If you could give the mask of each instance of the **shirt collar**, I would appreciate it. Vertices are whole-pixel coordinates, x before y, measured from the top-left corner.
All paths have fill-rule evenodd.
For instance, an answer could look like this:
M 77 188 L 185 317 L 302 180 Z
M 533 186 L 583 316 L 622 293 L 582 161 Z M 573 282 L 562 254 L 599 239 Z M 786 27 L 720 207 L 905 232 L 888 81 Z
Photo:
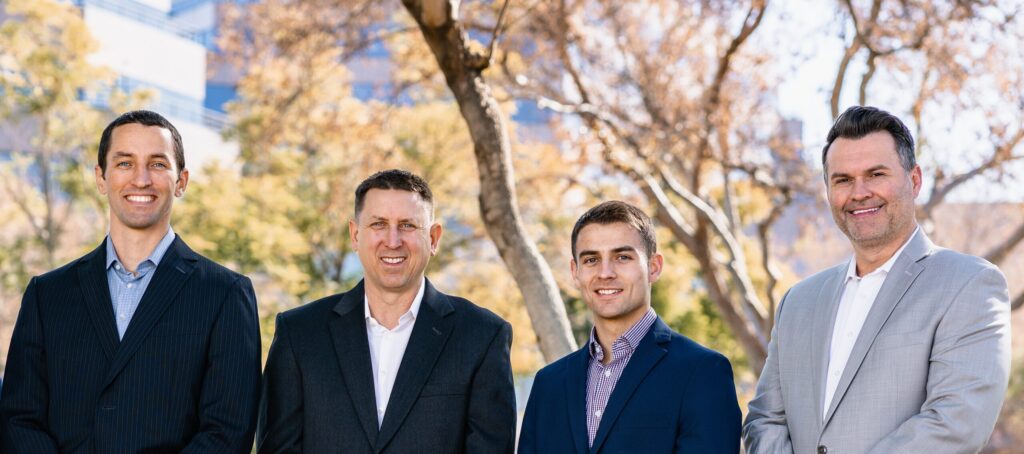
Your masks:
M 147 259 L 142 262 L 149 261 L 156 265 L 158 265 L 174 240 L 176 235 L 170 225 L 167 232 L 151 253 Z M 106 269 L 109 269 L 115 263 L 120 263 L 111 239 L 108 232 L 106 240 Z
M 421 284 L 409 310 L 404 314 L 400 318 L 404 318 L 409 315 L 414 320 L 416 319 L 425 291 L 425 277 L 421 279 Z M 364 319 L 368 320 L 372 319 L 368 302 L 368 298 L 364 291 Z
M 621 340 L 625 341 L 631 351 L 634 351 L 655 321 L 657 317 L 653 308 L 649 308 L 645 315 L 617 339 L 613 343 Z M 591 357 L 595 359 L 602 359 L 604 354 L 597 337 L 596 329 L 592 327 L 588 344 Z
M 869 275 L 881 272 L 887 274 L 894 265 L 896 261 L 903 251 L 909 244 L 914 237 L 915 237 L 920 229 L 919 225 L 903 244 L 893 255 L 893 256 L 877 269 L 867 274 Z M 846 275 L 846 280 L 855 279 L 860 279 L 856 272 L 856 255 L 850 259 Z

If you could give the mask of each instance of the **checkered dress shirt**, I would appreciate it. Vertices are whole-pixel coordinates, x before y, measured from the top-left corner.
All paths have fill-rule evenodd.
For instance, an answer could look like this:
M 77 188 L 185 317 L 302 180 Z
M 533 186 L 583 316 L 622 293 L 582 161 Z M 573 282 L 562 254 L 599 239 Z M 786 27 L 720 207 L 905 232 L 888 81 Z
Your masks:
M 602 363 L 604 352 L 597 339 L 596 330 L 592 329 L 588 345 L 591 358 L 589 364 L 587 387 L 587 414 L 588 446 L 592 446 L 608 401 L 622 373 L 641 340 L 647 333 L 657 317 L 652 308 L 644 316 L 621 336 L 612 343 L 612 361 L 606 365 Z

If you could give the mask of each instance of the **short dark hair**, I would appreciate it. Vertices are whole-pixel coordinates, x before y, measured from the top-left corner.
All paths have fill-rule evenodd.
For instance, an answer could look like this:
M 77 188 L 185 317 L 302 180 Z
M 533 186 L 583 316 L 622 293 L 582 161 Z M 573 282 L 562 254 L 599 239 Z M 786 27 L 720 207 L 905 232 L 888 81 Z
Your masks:
M 576 222 L 571 235 L 571 243 L 573 260 L 577 260 L 577 242 L 580 231 L 586 226 L 592 224 L 598 224 L 605 225 L 620 222 L 629 225 L 639 232 L 644 247 L 644 251 L 648 258 L 652 257 L 657 251 L 655 232 L 652 220 L 641 209 L 622 201 L 614 200 L 601 203 L 587 210 Z
M 185 166 L 183 146 L 181 137 L 177 129 L 165 118 L 159 114 L 148 110 L 136 110 L 123 113 L 105 127 L 102 133 L 98 150 L 98 163 L 104 176 L 107 164 L 106 160 L 112 138 L 113 130 L 119 126 L 130 124 L 140 124 L 146 126 L 156 126 L 169 130 L 172 136 L 174 157 L 179 177 Z
M 355 192 L 355 207 L 354 212 L 357 219 L 362 210 L 367 192 L 372 189 L 393 190 L 402 190 L 418 194 L 422 200 L 432 207 L 433 203 L 433 196 L 428 184 L 424 179 L 408 171 L 400 169 L 390 169 L 375 173 L 361 182 Z
M 886 111 L 871 106 L 854 106 L 845 110 L 836 120 L 829 132 L 822 154 L 822 167 L 827 169 L 826 161 L 828 152 L 831 145 L 837 138 L 858 139 L 874 132 L 883 131 L 888 132 L 895 142 L 897 154 L 904 169 L 909 172 L 917 165 L 916 161 L 914 140 L 910 131 L 900 119 Z M 828 178 L 826 170 L 825 178 Z

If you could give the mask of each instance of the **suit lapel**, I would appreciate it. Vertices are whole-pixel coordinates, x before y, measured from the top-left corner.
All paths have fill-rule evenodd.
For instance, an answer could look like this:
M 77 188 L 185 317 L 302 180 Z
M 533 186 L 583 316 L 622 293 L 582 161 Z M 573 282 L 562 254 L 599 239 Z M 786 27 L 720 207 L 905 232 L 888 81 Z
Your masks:
M 363 430 L 371 447 L 378 435 L 375 392 L 363 304 L 364 300 L 364 288 L 361 281 L 356 287 L 344 294 L 333 310 L 339 315 L 330 322 L 329 327 L 343 380 Z
M 446 297 L 435 289 L 426 279 L 423 299 L 396 377 L 395 382 L 375 446 L 378 452 L 383 450 L 401 426 L 412 407 L 443 349 L 454 326 L 454 309 Z
M 821 413 L 825 395 L 825 380 L 829 364 L 831 340 L 834 325 L 845 282 L 846 266 L 837 266 L 832 276 L 822 288 L 817 302 L 814 309 L 814 315 L 811 321 L 813 325 L 811 338 L 812 344 L 812 380 L 816 406 L 819 417 L 816 422 L 820 424 L 823 417 Z M 818 339 L 823 339 L 825 342 L 813 342 Z
M 142 344 L 152 329 L 173 302 L 193 271 L 198 257 L 177 235 L 161 260 L 152 277 L 126 330 L 107 376 L 106 384 L 110 383 L 123 368 Z
M 643 338 L 627 364 L 613 390 L 603 414 L 590 452 L 595 453 L 599 451 L 615 422 L 636 389 L 654 366 L 667 354 L 667 344 L 670 340 L 671 330 L 658 318 L 650 330 Z
M 891 269 L 878 293 L 855 343 L 821 427 L 826 426 L 850 385 L 876 336 L 907 291 L 925 267 L 918 262 L 928 255 L 933 248 L 932 244 L 923 232 L 918 232 L 911 240 Z
M 569 359 L 568 369 L 565 382 L 565 389 L 568 417 L 572 437 L 577 453 L 588 453 L 588 433 L 586 423 L 586 408 L 587 379 L 589 364 L 589 354 L 588 349 L 586 345 L 572 355 L 576 355 Z
M 78 265 L 78 279 L 82 290 L 87 312 L 99 339 L 102 350 L 108 362 L 112 360 L 118 347 L 119 342 L 106 273 L 105 264 L 105 240 L 99 247 L 86 256 Z

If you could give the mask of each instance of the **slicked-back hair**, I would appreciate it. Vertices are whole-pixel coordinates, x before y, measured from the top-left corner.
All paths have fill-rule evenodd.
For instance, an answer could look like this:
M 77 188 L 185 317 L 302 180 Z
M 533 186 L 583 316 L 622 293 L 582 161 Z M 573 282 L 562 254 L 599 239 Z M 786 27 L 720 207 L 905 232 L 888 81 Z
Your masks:
M 577 220 L 571 235 L 571 240 L 573 260 L 577 260 L 577 242 L 580 231 L 588 225 L 593 224 L 605 225 L 619 222 L 627 224 L 637 230 L 643 243 L 645 253 L 649 260 L 657 251 L 655 232 L 652 220 L 641 209 L 622 201 L 614 200 L 601 203 L 589 209 Z
M 393 190 L 399 190 L 411 192 L 418 194 L 422 200 L 430 206 L 432 212 L 433 202 L 432 190 L 424 179 L 408 171 L 400 169 L 390 169 L 375 173 L 361 182 L 355 192 L 355 208 L 354 213 L 357 220 L 362 210 L 367 192 L 372 189 Z
M 882 131 L 888 132 L 894 140 L 898 157 L 903 168 L 909 172 L 917 165 L 916 161 L 914 140 L 910 131 L 900 119 L 886 111 L 871 106 L 854 106 L 845 110 L 838 118 L 828 133 L 827 140 L 822 153 L 822 163 L 825 170 L 825 179 L 828 180 L 826 159 L 830 146 L 837 138 L 858 139 L 872 133 Z
M 171 134 L 173 145 L 173 157 L 176 163 L 178 177 L 185 166 L 184 151 L 181 137 L 177 129 L 165 118 L 158 113 L 146 110 L 136 110 L 123 113 L 105 127 L 102 133 L 98 150 L 98 163 L 104 176 L 107 169 L 106 157 L 108 155 L 114 129 L 127 124 L 137 124 L 160 127 L 168 130 Z

